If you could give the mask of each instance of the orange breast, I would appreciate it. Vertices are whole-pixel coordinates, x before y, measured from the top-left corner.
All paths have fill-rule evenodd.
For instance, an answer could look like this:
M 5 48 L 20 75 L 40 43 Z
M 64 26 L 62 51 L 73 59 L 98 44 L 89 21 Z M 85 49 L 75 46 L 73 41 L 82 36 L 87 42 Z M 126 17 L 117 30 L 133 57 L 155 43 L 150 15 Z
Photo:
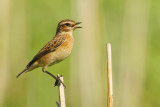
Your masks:
M 68 56 L 69 56 L 72 50 L 73 46 L 73 44 L 74 40 L 72 36 L 68 35 L 66 35 L 67 37 L 64 43 L 60 46 L 53 52 L 47 54 L 40 59 L 40 66 L 48 65 L 52 65 L 59 62 L 63 60 Z

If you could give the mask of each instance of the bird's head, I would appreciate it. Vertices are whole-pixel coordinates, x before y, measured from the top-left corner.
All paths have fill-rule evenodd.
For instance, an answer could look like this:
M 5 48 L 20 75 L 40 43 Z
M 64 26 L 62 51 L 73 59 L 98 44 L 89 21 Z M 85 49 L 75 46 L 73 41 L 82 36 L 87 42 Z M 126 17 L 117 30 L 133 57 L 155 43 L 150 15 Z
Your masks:
M 58 23 L 57 29 L 57 33 L 60 32 L 69 32 L 74 30 L 78 28 L 83 28 L 81 27 L 80 27 L 75 26 L 79 24 L 82 22 L 76 22 L 72 20 L 66 19 L 67 20 L 62 20 L 62 21 Z

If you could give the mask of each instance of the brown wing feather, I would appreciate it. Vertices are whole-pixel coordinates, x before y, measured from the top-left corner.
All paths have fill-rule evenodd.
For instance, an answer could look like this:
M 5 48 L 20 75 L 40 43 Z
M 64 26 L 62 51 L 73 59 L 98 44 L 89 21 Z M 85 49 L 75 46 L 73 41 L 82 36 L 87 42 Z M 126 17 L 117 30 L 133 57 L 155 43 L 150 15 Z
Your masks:
M 43 47 L 35 56 L 32 60 L 28 63 L 27 68 L 31 66 L 32 64 L 43 56 L 47 54 L 56 50 L 59 46 L 63 44 L 66 39 L 66 37 L 61 35 L 58 35 L 56 36 Z

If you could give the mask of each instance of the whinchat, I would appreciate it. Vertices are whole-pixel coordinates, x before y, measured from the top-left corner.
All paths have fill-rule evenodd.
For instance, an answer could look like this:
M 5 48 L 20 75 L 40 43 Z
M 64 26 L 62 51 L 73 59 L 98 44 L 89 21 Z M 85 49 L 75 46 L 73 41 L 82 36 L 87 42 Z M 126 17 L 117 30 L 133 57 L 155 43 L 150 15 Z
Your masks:
M 72 33 L 75 29 L 80 28 L 82 27 L 79 27 L 75 26 L 79 24 L 82 22 L 76 22 L 72 20 L 66 19 L 68 20 L 62 20 L 62 21 L 58 23 L 56 34 L 53 38 L 53 39 L 48 42 L 34 57 L 27 65 L 25 69 L 20 73 L 17 75 L 17 79 L 22 73 L 27 72 L 39 67 L 43 67 L 42 70 L 43 72 L 48 74 L 58 81 L 62 83 L 64 85 L 58 78 L 46 70 L 47 67 L 55 64 L 63 60 L 68 56 L 69 56 L 72 50 L 74 39 Z M 57 85 L 56 83 L 55 85 Z

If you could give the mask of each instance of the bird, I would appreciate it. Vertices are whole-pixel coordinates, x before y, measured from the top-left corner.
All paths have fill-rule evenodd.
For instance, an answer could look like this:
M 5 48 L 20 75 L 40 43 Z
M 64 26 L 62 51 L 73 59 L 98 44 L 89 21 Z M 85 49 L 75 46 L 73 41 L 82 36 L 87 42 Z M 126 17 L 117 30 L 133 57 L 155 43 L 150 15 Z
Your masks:
M 55 76 L 51 73 L 46 70 L 48 66 L 51 66 L 62 61 L 67 58 L 70 54 L 72 50 L 74 41 L 73 34 L 72 34 L 74 30 L 78 28 L 83 28 L 81 27 L 75 26 L 78 25 L 82 22 L 76 22 L 72 20 L 68 19 L 67 19 L 60 21 L 58 24 L 55 36 L 41 49 L 40 50 L 27 65 L 26 68 L 17 75 L 17 78 L 21 75 L 26 72 L 33 71 L 31 70 L 35 69 L 39 67 L 42 67 L 42 71 L 47 74 L 51 76 L 56 80 L 55 85 L 55 86 L 59 84 L 57 83 L 61 83 L 65 86 L 63 82 L 57 77 Z

